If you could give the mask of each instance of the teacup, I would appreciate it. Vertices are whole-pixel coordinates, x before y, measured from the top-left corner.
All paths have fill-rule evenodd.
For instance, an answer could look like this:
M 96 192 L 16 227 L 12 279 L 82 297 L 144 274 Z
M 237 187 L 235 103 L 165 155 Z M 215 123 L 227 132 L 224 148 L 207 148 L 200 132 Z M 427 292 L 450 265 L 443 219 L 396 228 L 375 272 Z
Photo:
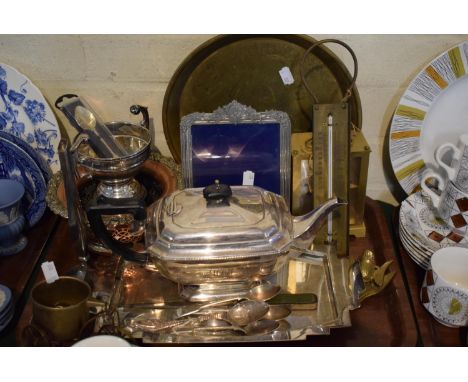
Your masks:
M 436 208 L 440 218 L 446 222 L 450 227 L 457 231 L 465 232 L 468 225 L 468 194 L 458 189 L 453 182 L 449 181 L 446 182 L 442 176 L 432 171 L 428 171 L 423 177 L 421 183 L 421 187 L 427 194 L 431 198 L 433 206 Z M 428 187 L 426 183 L 430 179 L 435 179 L 438 184 L 438 189 L 434 190 Z
M 453 182 L 458 189 L 464 192 L 468 192 L 468 134 L 464 134 L 459 137 L 457 146 L 451 143 L 445 143 L 438 147 L 435 153 L 435 158 L 438 165 L 446 171 L 448 179 Z M 451 151 L 453 152 L 450 165 L 446 164 L 443 159 L 446 154 Z
M 434 318 L 445 326 L 454 327 L 468 326 L 468 248 L 458 247 L 446 247 L 437 251 L 432 255 L 429 268 L 426 272 L 420 294 L 420 298 L 423 305 Z
M 20 211 L 21 201 L 23 197 L 25 190 L 23 185 L 15 180 L 7 179 L 0 179 L 0 256 L 11 255 L 15 254 L 24 249 L 27 243 L 27 240 L 21 233 L 25 224 L 25 220 Z
M 68 341 L 77 338 L 87 320 L 89 315 L 88 300 L 91 294 L 91 290 L 88 284 L 81 280 L 76 278 L 64 276 L 49 284 L 45 280 L 34 287 L 31 294 L 33 305 L 33 322 L 46 331 L 50 339 L 58 341 Z

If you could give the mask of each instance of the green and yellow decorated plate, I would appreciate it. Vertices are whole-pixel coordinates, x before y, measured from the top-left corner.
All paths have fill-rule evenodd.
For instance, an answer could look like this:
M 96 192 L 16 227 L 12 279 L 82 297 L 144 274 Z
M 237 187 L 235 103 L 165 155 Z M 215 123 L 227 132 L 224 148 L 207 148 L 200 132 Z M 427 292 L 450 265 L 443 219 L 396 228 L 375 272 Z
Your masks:
M 401 98 L 393 117 L 390 129 L 389 146 L 391 163 L 396 177 L 400 185 L 408 195 L 413 193 L 419 189 L 423 173 L 429 168 L 441 173 L 435 160 L 434 153 L 441 144 L 448 142 L 456 144 L 460 135 L 468 131 L 468 56 L 468 40 L 442 53 L 428 64 L 412 81 Z M 450 162 L 452 158 L 443 158 Z

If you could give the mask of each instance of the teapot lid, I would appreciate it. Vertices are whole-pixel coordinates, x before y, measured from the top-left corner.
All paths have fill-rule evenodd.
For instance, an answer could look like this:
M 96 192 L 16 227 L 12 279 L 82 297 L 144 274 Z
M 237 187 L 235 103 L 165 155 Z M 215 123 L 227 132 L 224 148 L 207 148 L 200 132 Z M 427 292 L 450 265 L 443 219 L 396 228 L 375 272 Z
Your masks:
M 147 248 L 152 255 L 169 259 L 189 260 L 204 259 L 229 259 L 282 253 L 292 240 L 293 231 L 291 215 L 283 197 L 254 186 L 228 186 L 217 183 L 205 188 L 194 188 L 177 191 L 156 204 L 152 212 L 146 234 Z

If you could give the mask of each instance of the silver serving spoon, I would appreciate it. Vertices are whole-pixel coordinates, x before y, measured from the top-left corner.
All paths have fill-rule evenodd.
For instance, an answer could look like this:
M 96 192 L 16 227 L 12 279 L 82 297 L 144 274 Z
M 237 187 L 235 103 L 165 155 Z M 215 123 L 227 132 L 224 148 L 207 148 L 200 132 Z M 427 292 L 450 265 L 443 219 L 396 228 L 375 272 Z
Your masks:
M 145 313 L 131 319 L 129 323 L 130 327 L 142 330 L 148 332 L 157 332 L 173 328 L 179 326 L 186 326 L 189 324 L 196 324 L 208 320 L 216 314 L 218 317 L 220 313 L 228 319 L 231 324 L 242 326 L 247 325 L 262 318 L 268 312 L 269 308 L 268 304 L 262 301 L 244 300 L 227 309 L 218 312 L 206 311 L 201 311 L 199 316 L 190 318 L 188 316 L 195 314 L 199 312 L 188 312 L 186 315 L 182 315 L 172 320 L 166 320 L 156 319 Z
M 262 319 L 263 320 L 256 321 L 248 325 L 247 325 L 243 328 L 245 331 L 246 335 L 255 335 L 266 334 L 270 333 L 274 331 L 279 327 L 279 323 L 277 321 Z
M 165 322 L 159 319 L 153 319 L 144 314 L 136 317 L 131 320 L 130 326 L 148 332 L 156 332 L 173 328 L 180 326 L 185 326 L 190 323 L 197 323 L 208 320 L 214 311 L 205 311 L 209 308 L 224 305 L 230 302 L 242 300 L 230 308 L 224 308 L 221 312 L 225 313 L 228 320 L 233 324 L 241 326 L 248 325 L 260 319 L 268 313 L 269 309 L 269 305 L 263 301 L 273 298 L 280 292 L 281 287 L 267 283 L 264 283 L 251 288 L 246 296 L 232 298 L 215 301 L 205 304 L 195 309 L 182 314 L 171 320 Z M 201 315 L 196 320 L 192 321 L 189 319 L 182 320 L 185 318 L 197 314 Z
M 248 294 L 248 299 L 252 300 L 261 301 L 267 301 L 279 294 L 281 290 L 280 286 L 268 283 L 264 283 L 251 288 Z
M 75 119 L 82 128 L 87 129 L 93 129 L 94 131 L 96 124 L 96 119 L 93 113 L 91 112 L 87 109 L 81 106 L 77 106 L 75 109 Z
M 270 305 L 269 308 L 268 312 L 263 316 L 264 319 L 273 320 L 280 320 L 285 318 L 291 314 L 291 309 L 288 307 L 284 305 Z
M 256 286 L 250 289 L 247 295 L 239 297 L 233 297 L 216 301 L 211 302 L 203 305 L 195 309 L 180 315 L 176 318 L 181 318 L 195 314 L 200 312 L 208 308 L 217 306 L 224 305 L 230 302 L 244 300 L 248 300 L 262 302 L 266 301 L 276 296 L 281 291 L 281 287 L 269 283 L 265 283 Z
M 97 144 L 100 150 L 104 152 L 106 156 L 104 157 L 122 157 L 130 154 L 115 138 L 110 130 L 102 123 L 98 119 L 94 113 L 85 107 L 79 105 L 75 107 L 74 118 L 79 125 L 88 135 L 95 145 Z
M 268 313 L 269 309 L 269 305 L 263 301 L 245 300 L 238 303 L 232 307 L 227 310 L 227 316 L 228 320 L 232 323 L 240 326 L 244 326 L 254 322 L 264 317 Z
M 279 326 L 278 322 L 271 320 L 261 320 L 253 322 L 243 327 L 234 326 L 228 321 L 220 319 L 211 319 L 203 322 L 201 326 L 192 328 L 189 330 L 183 330 L 181 331 L 176 329 L 175 332 L 179 334 L 186 333 L 214 335 L 229 334 L 235 334 L 240 333 L 249 336 L 267 334 L 276 330 Z
M 190 324 L 196 324 L 206 322 L 214 322 L 212 317 L 219 317 L 220 313 L 223 317 L 225 315 L 230 325 L 245 326 L 254 322 L 260 319 L 268 312 L 269 308 L 268 304 L 262 301 L 245 300 L 240 302 L 228 309 L 224 309 L 220 312 L 211 312 L 213 311 L 202 312 L 198 317 L 192 318 L 185 318 L 189 315 L 181 316 L 176 319 L 167 321 L 152 318 L 145 314 L 140 315 L 132 319 L 129 326 L 148 332 L 157 332 L 181 326 L 186 326 Z M 190 315 L 197 314 L 193 312 Z

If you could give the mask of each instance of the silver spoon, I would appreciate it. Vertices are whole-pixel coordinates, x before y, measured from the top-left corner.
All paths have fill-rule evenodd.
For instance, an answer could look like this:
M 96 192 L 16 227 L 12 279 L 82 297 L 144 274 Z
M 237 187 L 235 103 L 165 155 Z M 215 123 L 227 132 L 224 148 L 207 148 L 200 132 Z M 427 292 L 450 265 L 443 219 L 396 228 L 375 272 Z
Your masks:
M 77 106 L 75 109 L 75 119 L 82 128 L 87 129 L 94 129 L 96 125 L 96 119 L 93 113 L 81 106 Z
M 241 331 L 247 335 L 252 335 L 265 334 L 271 332 L 275 330 L 279 327 L 279 323 L 272 320 L 266 320 L 264 319 L 252 322 L 247 325 L 243 327 L 238 327 L 234 325 L 230 322 L 226 320 L 214 318 L 202 322 L 200 327 L 207 328 L 218 331 L 225 330 L 234 330 Z
M 280 286 L 268 283 L 264 283 L 251 288 L 248 294 L 248 298 L 251 300 L 262 301 L 267 301 L 279 294 L 281 290 Z
M 231 325 L 245 326 L 260 319 L 268 312 L 269 308 L 268 304 L 262 301 L 244 300 L 227 309 L 220 312 L 214 312 L 210 311 L 204 312 L 198 317 L 194 318 L 185 318 L 189 315 L 179 316 L 177 319 L 165 321 L 159 319 L 155 319 L 144 313 L 132 319 L 129 326 L 148 332 L 157 332 L 180 326 L 186 326 L 189 324 L 194 324 L 206 321 L 210 321 L 210 317 L 214 317 L 215 313 L 219 315 L 219 313 L 225 314 Z M 193 311 L 190 315 L 196 314 Z
M 284 305 L 270 305 L 269 308 L 268 312 L 263 316 L 264 319 L 273 320 L 280 320 L 285 318 L 291 314 L 291 309 L 288 307 Z
M 177 327 L 182 327 L 190 325 L 194 325 L 198 324 L 203 321 L 210 318 L 207 316 L 203 316 L 192 318 L 173 320 L 162 320 L 158 318 L 154 318 L 150 317 L 147 313 L 143 313 L 138 316 L 131 319 L 127 321 L 128 327 L 132 330 L 140 330 L 144 332 L 155 333 L 168 330 Z
M 291 326 L 288 321 L 284 320 L 279 320 L 278 323 L 278 328 L 276 330 L 280 332 L 285 332 L 290 330 L 291 328 Z
M 75 107 L 74 117 L 76 121 L 85 132 L 89 135 L 90 139 L 102 149 L 107 150 L 106 157 L 120 157 L 128 155 L 129 153 L 115 138 L 110 130 L 102 123 L 98 119 L 94 113 L 85 107 L 79 105 Z
M 279 326 L 278 322 L 270 320 L 261 320 L 253 322 L 243 327 L 231 325 L 228 321 L 220 319 L 209 319 L 211 320 L 204 321 L 200 327 L 195 327 L 189 330 L 183 330 L 181 331 L 176 329 L 175 332 L 180 333 L 208 334 L 209 335 L 231 334 L 241 333 L 250 336 L 270 333 L 276 330 Z
M 240 326 L 244 326 L 256 321 L 260 319 L 266 315 L 270 309 L 268 304 L 263 301 L 245 300 L 238 303 L 232 307 L 227 310 L 227 317 L 229 321 Z
M 181 314 L 176 318 L 181 318 L 198 313 L 206 309 L 206 308 L 218 306 L 226 304 L 230 302 L 244 300 L 249 300 L 263 302 L 268 300 L 276 296 L 281 291 L 281 287 L 269 283 L 265 283 L 256 286 L 250 289 L 247 295 L 239 297 L 233 297 L 226 299 L 211 302 L 203 305 L 191 311 Z
M 257 321 L 256 321 L 244 327 L 244 329 L 247 335 L 255 335 L 266 334 L 270 333 L 274 331 L 279 327 L 279 323 L 276 321 L 264 319 L 261 320 Z

